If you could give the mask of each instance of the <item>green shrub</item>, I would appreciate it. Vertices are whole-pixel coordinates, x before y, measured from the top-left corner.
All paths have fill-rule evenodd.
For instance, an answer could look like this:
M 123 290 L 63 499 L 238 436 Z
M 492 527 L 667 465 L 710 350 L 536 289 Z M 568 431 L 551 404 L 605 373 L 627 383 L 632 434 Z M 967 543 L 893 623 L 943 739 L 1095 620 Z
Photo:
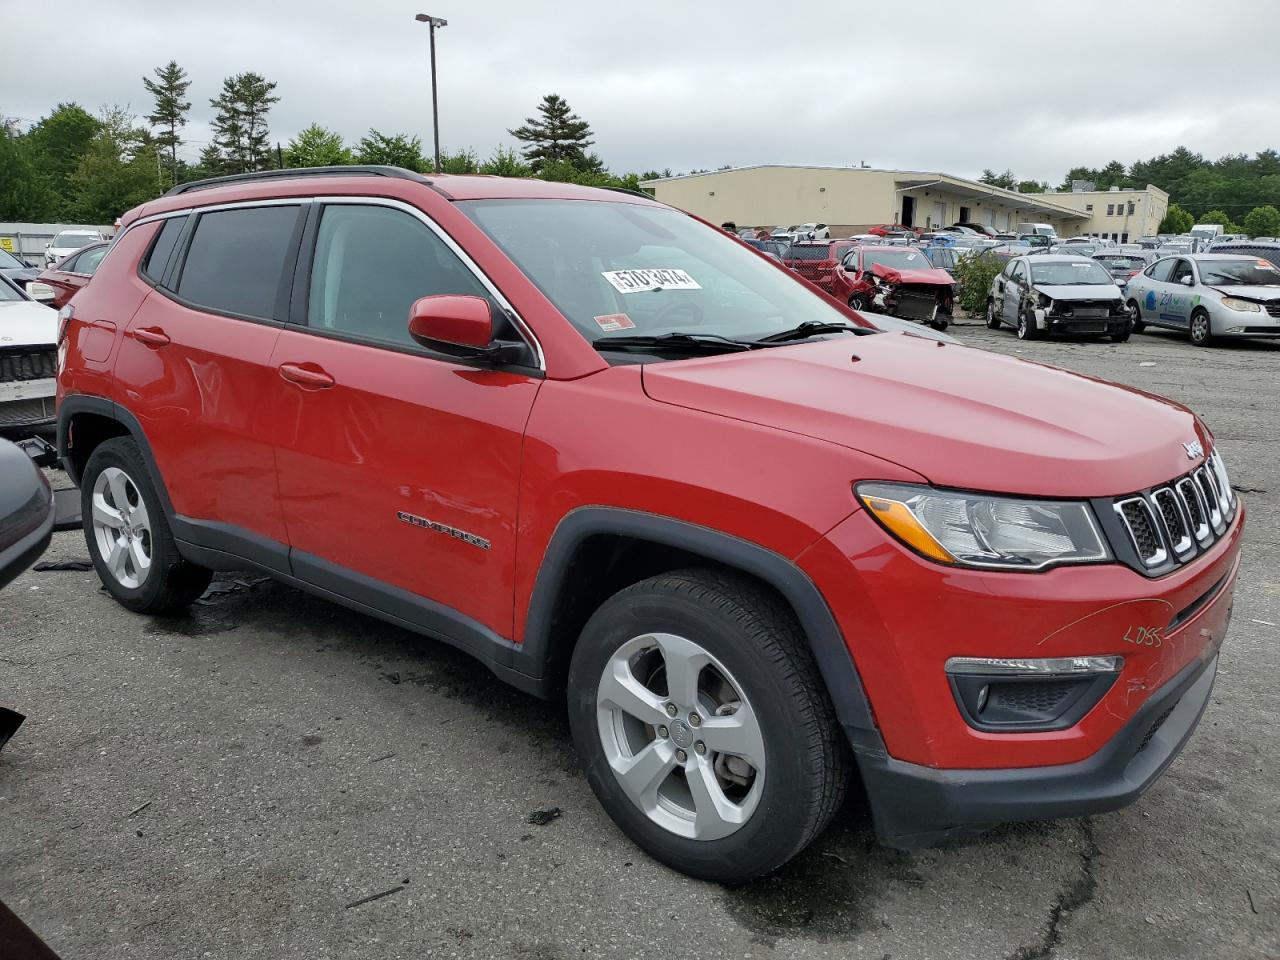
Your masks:
M 1003 269 L 1008 261 L 986 253 L 976 255 L 968 254 L 960 257 L 951 272 L 957 284 L 956 297 L 958 304 L 970 315 L 981 315 L 985 313 L 986 301 L 994 279 Z

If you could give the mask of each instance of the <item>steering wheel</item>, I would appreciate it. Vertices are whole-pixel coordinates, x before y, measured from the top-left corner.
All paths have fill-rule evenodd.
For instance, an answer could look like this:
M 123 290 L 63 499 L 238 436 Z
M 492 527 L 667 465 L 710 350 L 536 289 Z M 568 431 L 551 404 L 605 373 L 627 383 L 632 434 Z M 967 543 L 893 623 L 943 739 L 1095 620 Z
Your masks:
M 704 317 L 702 309 L 694 302 L 687 300 L 677 300 L 663 306 L 658 310 L 653 319 L 653 326 L 660 329 L 666 326 L 674 319 L 682 315 L 686 315 L 688 320 L 685 326 L 700 326 Z

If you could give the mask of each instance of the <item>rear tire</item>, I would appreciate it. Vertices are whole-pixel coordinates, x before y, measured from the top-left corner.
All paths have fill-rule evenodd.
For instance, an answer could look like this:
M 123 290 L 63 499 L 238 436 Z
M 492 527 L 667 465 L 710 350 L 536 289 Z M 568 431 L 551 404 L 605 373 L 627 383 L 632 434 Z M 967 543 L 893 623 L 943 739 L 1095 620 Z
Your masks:
M 1201 308 L 1197 308 L 1192 314 L 1190 320 L 1190 337 L 1192 344 L 1201 347 L 1206 347 L 1212 345 L 1214 341 L 1209 313 Z
M 584 628 L 571 660 L 568 682 L 569 718 L 575 744 L 593 790 L 610 817 L 639 846 L 656 859 L 693 877 L 725 883 L 741 883 L 777 869 L 805 848 L 826 826 L 844 798 L 849 776 L 847 746 L 799 624 L 786 604 L 748 579 L 714 570 L 682 570 L 657 576 L 625 588 L 601 605 Z
M 148 469 L 134 440 L 119 436 L 102 442 L 90 455 L 81 478 L 82 517 L 89 554 L 105 589 L 123 606 L 137 613 L 171 614 L 183 611 L 208 588 L 212 573 L 183 559 L 179 554 L 163 508 Z

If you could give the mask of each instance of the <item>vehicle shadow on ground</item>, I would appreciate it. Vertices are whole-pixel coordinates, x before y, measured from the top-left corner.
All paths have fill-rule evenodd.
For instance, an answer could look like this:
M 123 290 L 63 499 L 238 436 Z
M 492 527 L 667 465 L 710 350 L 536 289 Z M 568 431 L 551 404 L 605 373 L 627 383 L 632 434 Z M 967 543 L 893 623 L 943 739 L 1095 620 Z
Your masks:
M 157 635 L 204 637 L 250 628 L 261 638 L 277 638 L 282 656 L 303 643 L 316 653 L 343 656 L 388 684 L 411 683 L 434 695 L 458 701 L 486 720 L 518 730 L 542 757 L 554 757 L 566 775 L 580 775 L 563 706 L 540 700 L 510 687 L 469 656 L 448 646 L 250 573 L 219 574 L 210 593 L 182 617 L 150 619 L 146 632 Z M 1064 828 L 1061 824 L 1025 824 L 1001 828 L 979 837 L 946 845 L 927 855 L 892 850 L 877 843 L 865 801 L 856 781 L 835 821 L 806 851 L 773 875 L 736 887 L 718 889 L 724 910 L 760 944 L 771 945 L 778 939 L 848 940 L 877 923 L 878 902 L 895 891 L 917 898 L 928 895 L 929 886 L 949 882 L 935 875 L 940 860 L 964 859 L 970 848 L 988 848 L 1012 840 L 1012 847 L 1056 845 Z M 512 750 L 501 763 L 541 765 L 538 755 Z
M 398 627 L 250 572 L 218 573 L 209 591 L 185 614 L 175 617 L 151 617 L 146 629 L 149 634 L 206 637 L 247 628 L 279 639 L 282 655 L 302 643 L 313 653 L 345 656 L 389 685 L 413 684 L 436 696 L 462 702 L 489 721 L 520 731 L 534 746 L 545 745 L 567 773 L 578 773 L 564 709 L 520 691 L 501 681 L 477 660 L 443 642 Z

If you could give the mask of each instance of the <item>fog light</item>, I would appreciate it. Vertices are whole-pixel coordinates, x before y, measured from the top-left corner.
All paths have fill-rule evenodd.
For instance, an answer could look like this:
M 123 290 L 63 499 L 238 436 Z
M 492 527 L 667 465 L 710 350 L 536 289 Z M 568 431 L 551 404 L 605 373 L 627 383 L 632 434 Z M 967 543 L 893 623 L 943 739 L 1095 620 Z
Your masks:
M 1246 332 L 1246 327 L 1242 326 L 1232 326 L 1227 328 L 1225 332 L 1228 334 L 1240 334 Z
M 1123 656 L 1084 656 L 1036 659 L 969 657 L 954 657 L 947 660 L 945 667 L 958 707 L 966 722 L 976 729 L 994 732 L 1029 732 L 1065 729 L 1077 723 L 1102 697 L 1114 682 L 1123 666 Z

